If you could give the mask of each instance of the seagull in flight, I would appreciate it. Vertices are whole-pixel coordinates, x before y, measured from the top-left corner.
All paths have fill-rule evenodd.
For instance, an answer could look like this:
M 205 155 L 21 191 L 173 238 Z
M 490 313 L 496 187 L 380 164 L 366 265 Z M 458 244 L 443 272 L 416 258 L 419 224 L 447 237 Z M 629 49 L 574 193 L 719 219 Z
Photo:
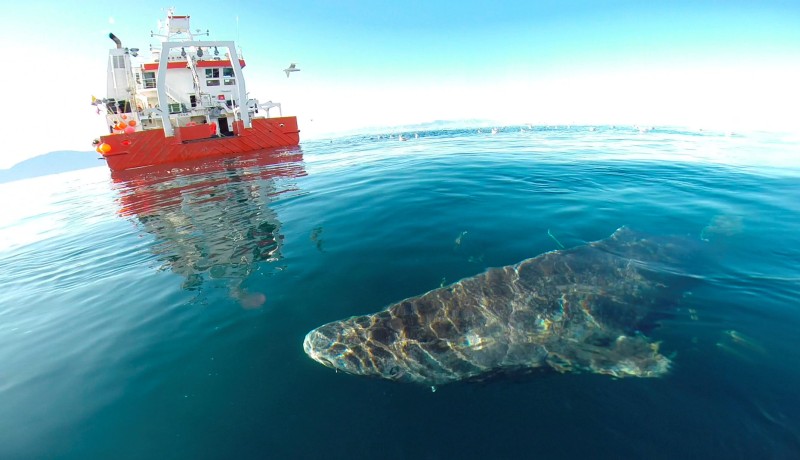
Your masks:
M 291 72 L 294 72 L 302 70 L 298 68 L 296 68 L 296 63 L 291 63 L 288 68 L 284 69 L 285 74 L 286 72 L 287 78 L 289 77 Z

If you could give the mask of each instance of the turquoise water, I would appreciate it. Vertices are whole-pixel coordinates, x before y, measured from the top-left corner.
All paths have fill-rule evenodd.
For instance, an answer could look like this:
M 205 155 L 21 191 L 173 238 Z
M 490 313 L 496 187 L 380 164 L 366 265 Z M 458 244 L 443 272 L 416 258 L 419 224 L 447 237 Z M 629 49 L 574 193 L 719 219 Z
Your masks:
M 475 130 L 402 133 L 409 141 L 378 135 L 306 142 L 270 161 L 253 156 L 112 175 L 103 167 L 3 184 L 0 190 L 0 458 L 151 458 L 174 459 L 223 458 L 796 458 L 800 449 L 800 303 L 800 140 L 789 137 L 604 127 L 538 128 L 514 127 L 492 134 Z M 682 235 L 709 255 L 702 264 L 681 267 L 681 274 L 697 281 L 676 306 L 663 310 L 649 334 L 674 361 L 670 373 L 658 379 L 615 379 L 600 375 L 545 372 L 428 388 L 336 373 L 307 358 L 302 347 L 304 334 L 325 322 L 378 311 L 390 304 L 497 266 L 509 265 L 544 252 L 605 238 L 623 224 L 652 235 Z

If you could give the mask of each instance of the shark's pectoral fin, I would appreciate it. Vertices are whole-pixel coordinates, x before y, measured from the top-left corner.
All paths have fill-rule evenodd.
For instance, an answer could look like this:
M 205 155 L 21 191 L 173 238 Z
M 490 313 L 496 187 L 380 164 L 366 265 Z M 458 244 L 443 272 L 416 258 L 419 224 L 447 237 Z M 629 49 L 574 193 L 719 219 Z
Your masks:
M 668 358 L 659 353 L 659 347 L 657 342 L 652 342 L 642 335 L 629 336 L 621 335 L 617 337 L 600 340 L 595 339 L 578 343 L 561 343 L 547 347 L 548 353 L 546 360 L 550 366 L 560 372 L 587 371 L 619 377 L 659 377 L 668 371 L 670 363 Z

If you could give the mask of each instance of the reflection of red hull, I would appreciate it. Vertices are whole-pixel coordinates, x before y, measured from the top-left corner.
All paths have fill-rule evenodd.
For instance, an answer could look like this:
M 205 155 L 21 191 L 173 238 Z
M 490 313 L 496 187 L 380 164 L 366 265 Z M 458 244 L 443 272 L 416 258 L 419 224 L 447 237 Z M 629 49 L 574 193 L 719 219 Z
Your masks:
M 157 214 L 166 208 L 178 205 L 183 201 L 184 195 L 192 191 L 205 190 L 234 182 L 242 184 L 256 179 L 267 180 L 302 177 L 306 175 L 302 162 L 303 157 L 299 147 L 273 151 L 254 151 L 239 155 L 232 161 L 227 158 L 220 158 L 190 161 L 174 166 L 159 165 L 124 171 L 112 171 L 111 176 L 120 193 L 120 215 L 135 215 L 142 217 Z M 210 195 L 209 200 L 213 201 L 214 197 Z
M 212 125 L 199 125 L 175 129 L 175 135 L 167 139 L 161 129 L 134 132 L 129 134 L 114 134 L 101 137 L 101 142 L 108 144 L 112 148 L 104 155 L 110 169 L 116 171 L 152 165 L 180 162 L 211 157 L 227 156 L 267 148 L 299 145 L 299 133 L 296 117 L 279 117 L 277 118 L 256 118 L 252 120 L 252 129 L 242 129 L 242 122 L 237 122 L 233 128 L 234 135 L 227 137 L 210 137 L 215 133 Z

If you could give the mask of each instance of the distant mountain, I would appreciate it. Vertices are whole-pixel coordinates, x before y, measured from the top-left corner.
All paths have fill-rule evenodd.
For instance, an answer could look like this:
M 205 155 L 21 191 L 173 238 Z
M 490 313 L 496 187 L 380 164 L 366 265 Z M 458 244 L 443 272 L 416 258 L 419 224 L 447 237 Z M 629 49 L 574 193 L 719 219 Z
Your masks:
M 92 152 L 62 151 L 57 151 L 35 157 L 21 162 L 8 169 L 0 169 L 0 183 L 9 182 L 34 177 L 53 174 L 99 166 L 104 163 L 98 159 L 100 154 Z

